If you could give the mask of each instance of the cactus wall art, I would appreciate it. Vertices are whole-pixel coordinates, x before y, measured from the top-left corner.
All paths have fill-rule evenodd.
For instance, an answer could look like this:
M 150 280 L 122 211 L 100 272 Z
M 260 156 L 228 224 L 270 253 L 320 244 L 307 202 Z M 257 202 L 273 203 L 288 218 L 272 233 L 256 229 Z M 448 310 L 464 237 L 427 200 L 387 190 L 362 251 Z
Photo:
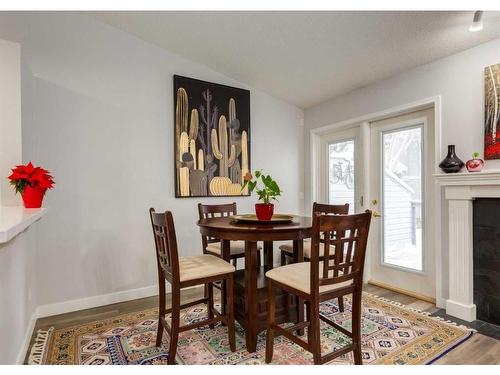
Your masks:
M 250 169 L 250 92 L 246 90 L 175 75 L 174 80 L 174 111 L 175 143 L 174 147 L 175 171 L 175 187 L 176 197 L 236 196 L 249 195 L 248 189 L 242 189 L 243 177 Z

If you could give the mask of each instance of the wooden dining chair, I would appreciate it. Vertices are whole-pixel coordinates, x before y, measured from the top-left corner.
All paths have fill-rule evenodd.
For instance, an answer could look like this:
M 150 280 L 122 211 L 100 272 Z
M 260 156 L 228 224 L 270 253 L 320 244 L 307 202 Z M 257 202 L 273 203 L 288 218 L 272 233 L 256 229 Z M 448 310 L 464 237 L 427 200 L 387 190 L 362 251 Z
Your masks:
M 355 364 L 362 364 L 361 347 L 361 305 L 363 274 L 366 248 L 371 217 L 371 213 L 368 209 L 365 213 L 353 215 L 322 215 L 316 212 L 313 216 L 311 258 L 310 262 L 295 263 L 272 269 L 266 273 L 268 284 L 268 308 L 266 355 L 266 363 L 272 362 L 274 337 L 283 335 L 313 354 L 314 364 L 322 364 L 328 362 L 341 355 L 353 351 Z M 274 291 L 275 287 L 296 295 L 306 301 L 306 322 L 300 322 L 285 329 L 275 323 L 275 300 Z M 352 329 L 349 331 L 326 317 L 320 314 L 319 303 L 352 293 Z M 320 328 L 320 319 L 352 339 L 352 343 L 340 349 L 325 355 L 321 355 Z M 292 334 L 296 330 L 307 327 L 307 342 Z M 319 249 L 323 239 L 325 248 L 323 262 L 319 258 Z
M 157 213 L 151 207 L 150 214 L 155 244 L 159 286 L 159 313 L 156 346 L 160 348 L 164 329 L 170 335 L 168 364 L 173 364 L 175 360 L 179 332 L 190 330 L 205 325 L 212 327 L 216 322 L 224 322 L 228 328 L 229 343 L 231 351 L 236 351 L 235 338 L 233 283 L 233 275 L 235 268 L 229 263 L 215 256 L 206 254 L 196 256 L 179 258 L 174 224 L 171 212 Z M 208 319 L 186 325 L 180 326 L 180 310 L 195 305 L 207 302 Z M 214 309 L 213 283 L 217 281 L 227 281 L 227 313 L 223 314 Z M 180 296 L 181 289 L 196 285 L 206 285 L 209 292 L 207 297 L 181 305 Z M 171 308 L 166 309 L 166 293 L 165 282 L 169 282 L 171 286 L 171 293 L 172 297 Z M 166 316 L 171 312 L 171 325 L 167 323 Z
M 237 207 L 235 202 L 228 204 L 208 205 L 199 203 L 198 208 L 199 218 L 200 220 L 208 218 L 221 217 L 229 217 L 237 214 Z M 222 244 L 220 240 L 221 239 L 211 238 L 202 235 L 202 245 L 203 253 L 215 255 L 222 258 Z M 234 267 L 237 267 L 237 260 L 245 257 L 245 241 L 230 241 L 230 260 L 232 260 Z M 258 254 L 258 266 L 261 266 L 261 246 L 257 246 Z
M 322 204 L 314 202 L 312 212 L 321 214 L 330 215 L 347 215 L 349 212 L 349 204 L 337 205 Z M 297 262 L 293 249 L 293 243 L 288 243 L 280 246 L 281 254 L 281 266 L 288 264 L 287 260 L 292 260 L 293 262 Z M 303 247 L 303 256 L 305 261 L 309 261 L 311 258 L 311 241 L 305 241 Z M 324 254 L 324 240 L 321 238 L 319 246 L 319 257 L 322 261 Z M 338 298 L 338 305 L 339 311 L 344 312 L 344 304 L 343 295 Z
M 349 204 L 338 205 L 334 205 L 322 204 L 314 202 L 313 205 L 313 214 L 316 212 L 323 214 L 342 215 L 347 215 L 349 212 Z M 281 266 L 288 264 L 287 260 L 291 260 L 294 261 L 293 243 L 292 242 L 281 245 L 279 248 L 281 251 Z M 311 256 L 311 241 L 304 241 L 303 250 L 303 255 L 305 260 L 310 260 Z M 319 253 L 320 259 L 324 258 L 323 257 L 324 249 L 324 245 L 325 244 L 321 243 Z

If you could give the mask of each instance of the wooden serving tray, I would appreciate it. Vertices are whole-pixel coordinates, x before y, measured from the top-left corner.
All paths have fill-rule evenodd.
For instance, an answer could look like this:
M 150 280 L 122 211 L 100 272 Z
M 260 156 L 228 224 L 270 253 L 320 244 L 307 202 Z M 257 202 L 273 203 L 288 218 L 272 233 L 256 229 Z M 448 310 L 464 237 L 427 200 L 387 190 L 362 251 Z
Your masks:
M 289 223 L 293 221 L 294 216 L 290 215 L 282 214 L 274 214 L 270 220 L 259 220 L 255 214 L 244 214 L 240 215 L 235 215 L 231 217 L 237 222 L 243 223 L 264 224 L 270 224 Z

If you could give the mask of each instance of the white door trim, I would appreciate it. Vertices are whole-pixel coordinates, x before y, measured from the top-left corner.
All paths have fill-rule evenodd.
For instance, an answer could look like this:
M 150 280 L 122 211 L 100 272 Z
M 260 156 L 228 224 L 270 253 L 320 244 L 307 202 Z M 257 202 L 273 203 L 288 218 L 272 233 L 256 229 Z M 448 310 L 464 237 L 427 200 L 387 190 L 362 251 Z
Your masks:
M 442 127 L 441 116 L 441 96 L 437 95 L 384 110 L 367 114 L 310 130 L 310 166 L 311 174 L 310 187 L 311 197 L 309 205 L 306 209 L 310 210 L 313 202 L 320 197 L 319 175 L 321 172 L 320 168 L 321 136 L 326 133 L 334 131 L 338 131 L 356 126 L 363 122 L 363 128 L 366 123 L 379 120 L 430 107 L 434 107 L 434 159 L 436 162 L 434 166 L 434 173 L 439 174 L 437 162 L 441 159 L 441 140 L 442 136 L 441 131 Z M 429 212 L 429 219 L 434 225 L 436 229 L 434 236 L 435 255 L 436 305 L 439 307 L 445 307 L 445 299 L 443 295 L 441 241 L 441 203 L 442 199 L 440 186 L 435 182 L 434 187 L 435 204 L 433 208 L 433 212 Z M 369 184 L 365 184 L 365 197 L 369 196 L 366 192 Z

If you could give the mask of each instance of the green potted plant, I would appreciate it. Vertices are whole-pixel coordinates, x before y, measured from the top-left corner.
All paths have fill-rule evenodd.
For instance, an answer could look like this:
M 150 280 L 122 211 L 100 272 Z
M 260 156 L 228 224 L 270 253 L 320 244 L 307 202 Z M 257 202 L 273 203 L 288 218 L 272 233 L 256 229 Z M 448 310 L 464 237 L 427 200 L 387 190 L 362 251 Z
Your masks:
M 273 200 L 277 200 L 277 197 L 281 195 L 281 190 L 275 180 L 274 181 L 270 175 L 265 175 L 260 170 L 255 172 L 255 177 L 248 173 L 244 176 L 244 182 L 242 190 L 248 186 L 249 193 L 251 193 L 255 190 L 258 196 L 259 201 L 263 203 L 256 203 L 255 206 L 256 215 L 259 220 L 269 220 L 272 218 L 274 211 L 274 204 L 270 202 Z

